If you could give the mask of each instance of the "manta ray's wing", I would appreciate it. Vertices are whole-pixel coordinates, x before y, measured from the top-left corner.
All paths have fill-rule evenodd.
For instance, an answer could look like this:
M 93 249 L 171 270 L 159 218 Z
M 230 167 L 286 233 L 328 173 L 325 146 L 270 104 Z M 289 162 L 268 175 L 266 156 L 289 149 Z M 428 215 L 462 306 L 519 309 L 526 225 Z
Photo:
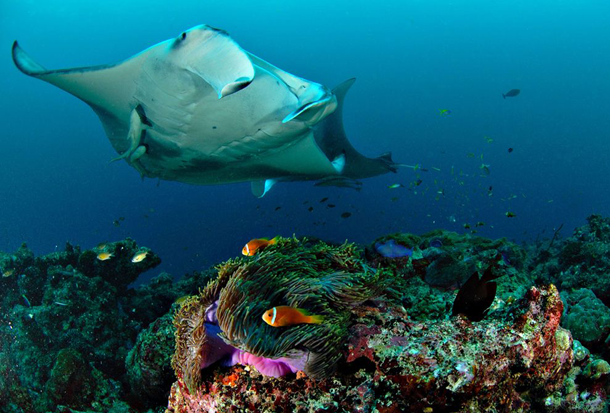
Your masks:
M 17 68 L 25 74 L 47 82 L 60 88 L 82 100 L 92 107 L 99 116 L 112 143 L 114 134 L 125 136 L 128 128 L 127 123 L 132 104 L 135 85 L 133 78 L 147 57 L 149 50 L 119 64 L 56 70 L 47 70 L 32 59 L 15 40 L 12 50 L 13 59 Z
M 189 96 L 194 99 L 208 93 L 210 88 L 217 93 L 218 98 L 226 97 L 248 86 L 254 77 L 254 68 L 247 55 L 224 31 L 202 25 L 184 32 L 176 38 L 165 41 L 151 47 L 129 59 L 117 64 L 58 70 L 47 70 L 26 54 L 16 41 L 13 45 L 12 54 L 15 65 L 23 73 L 50 83 L 68 92 L 89 104 L 98 115 L 111 142 L 117 151 L 124 151 L 130 145 L 126 138 L 129 129 L 130 117 L 134 109 L 140 104 L 139 97 L 152 92 L 156 98 L 174 99 L 170 102 L 157 101 L 157 112 L 170 113 L 175 119 L 186 118 L 194 102 L 184 99 L 177 105 L 175 97 L 183 90 L 189 90 Z M 171 80 L 172 91 L 160 90 L 159 85 L 165 76 Z M 193 86 L 206 89 L 202 91 L 193 90 Z

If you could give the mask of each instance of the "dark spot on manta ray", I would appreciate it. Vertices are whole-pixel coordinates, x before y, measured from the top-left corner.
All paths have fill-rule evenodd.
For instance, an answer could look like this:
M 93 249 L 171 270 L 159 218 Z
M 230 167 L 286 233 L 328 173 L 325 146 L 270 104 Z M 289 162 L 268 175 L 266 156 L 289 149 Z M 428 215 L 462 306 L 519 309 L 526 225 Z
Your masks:
M 212 129 L 217 129 L 217 127 L 216 126 L 212 126 Z
M 275 209 L 275 211 L 277 211 L 281 209 L 282 207 L 281 206 L 277 206 Z
M 184 40 L 185 39 L 187 35 L 186 32 L 183 32 L 181 36 L 182 40 Z

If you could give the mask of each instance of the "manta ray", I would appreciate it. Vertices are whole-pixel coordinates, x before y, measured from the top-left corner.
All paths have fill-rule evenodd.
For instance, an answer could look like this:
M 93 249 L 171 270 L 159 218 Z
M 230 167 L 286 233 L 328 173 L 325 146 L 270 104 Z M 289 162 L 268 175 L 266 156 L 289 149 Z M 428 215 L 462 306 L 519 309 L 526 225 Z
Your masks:
M 55 70 L 47 70 L 31 58 L 15 40 L 12 50 L 13 61 L 21 72 L 59 87 L 88 104 L 98 116 L 112 145 L 119 155 L 113 161 L 124 160 L 143 176 L 201 185 L 252 182 L 252 192 L 261 198 L 277 181 L 316 180 L 340 186 L 365 178 L 396 171 L 397 164 L 392 161 L 390 152 L 373 159 L 363 156 L 348 141 L 343 127 L 342 114 L 344 97 L 356 79 L 351 79 L 332 89 L 288 73 L 244 50 L 224 31 L 205 25 L 200 25 L 183 32 L 178 36 L 155 45 L 118 64 Z

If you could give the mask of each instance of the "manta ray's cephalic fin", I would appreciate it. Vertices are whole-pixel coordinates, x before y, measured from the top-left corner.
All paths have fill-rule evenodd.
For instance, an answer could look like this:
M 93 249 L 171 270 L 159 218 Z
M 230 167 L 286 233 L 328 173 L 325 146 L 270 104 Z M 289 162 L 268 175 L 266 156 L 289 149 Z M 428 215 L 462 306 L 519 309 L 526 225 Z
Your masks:
M 262 181 L 251 181 L 251 190 L 253 195 L 259 198 L 262 198 L 278 181 L 278 179 L 269 179 Z
M 142 156 L 146 151 L 146 146 L 140 145 L 145 134 L 144 125 L 153 126 L 148 120 L 142 107 L 139 103 L 132 111 L 130 117 L 129 130 L 127 136 L 129 144 L 129 148 L 119 156 L 111 160 L 110 163 L 123 159 L 127 159 L 130 164 L 131 164 Z

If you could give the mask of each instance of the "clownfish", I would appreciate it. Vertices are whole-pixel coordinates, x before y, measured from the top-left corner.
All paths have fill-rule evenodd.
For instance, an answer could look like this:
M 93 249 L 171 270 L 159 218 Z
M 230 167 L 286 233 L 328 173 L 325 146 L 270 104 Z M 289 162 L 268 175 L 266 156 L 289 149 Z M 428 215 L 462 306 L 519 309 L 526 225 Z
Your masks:
M 279 236 L 277 236 L 270 240 L 265 238 L 255 239 L 250 240 L 242 249 L 242 254 L 246 256 L 252 256 L 261 250 L 262 250 L 270 245 L 276 244 L 279 239 Z
M 268 310 L 262 315 L 262 319 L 268 324 L 273 327 L 283 327 L 301 324 L 321 324 L 325 318 L 320 315 L 312 315 L 306 310 L 288 306 L 278 306 Z

